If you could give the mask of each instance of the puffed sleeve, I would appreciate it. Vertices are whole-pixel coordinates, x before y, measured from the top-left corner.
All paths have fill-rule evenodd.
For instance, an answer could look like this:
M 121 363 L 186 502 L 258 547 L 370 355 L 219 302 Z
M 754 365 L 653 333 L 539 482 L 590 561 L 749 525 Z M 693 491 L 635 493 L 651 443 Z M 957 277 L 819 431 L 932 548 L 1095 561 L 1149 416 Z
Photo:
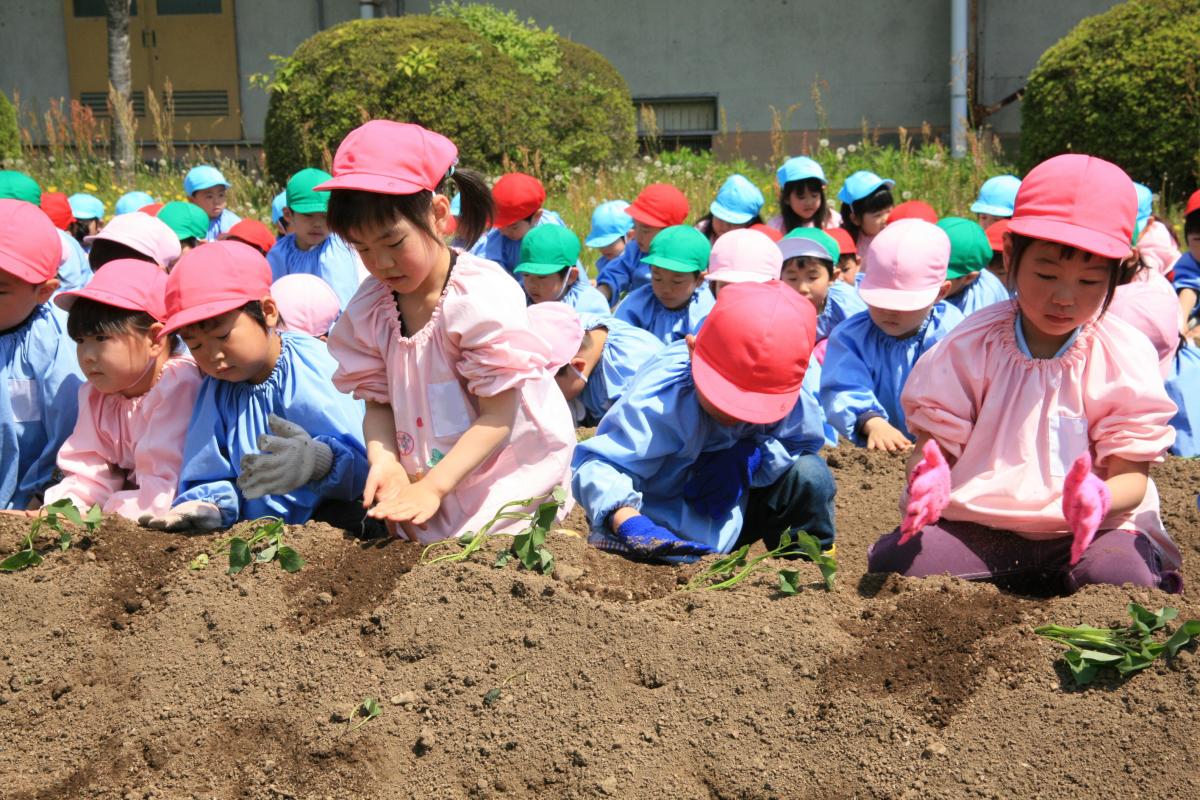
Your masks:
M 203 501 L 215 504 L 221 511 L 223 527 L 228 527 L 239 519 L 241 508 L 240 496 L 235 487 L 237 472 L 227 447 L 229 423 L 222 412 L 218 389 L 221 381 L 209 378 L 202 381 L 188 428 L 183 451 L 183 467 L 180 474 L 179 491 L 172 506 L 189 501 Z
M 46 506 L 67 497 L 82 512 L 96 504 L 102 505 L 123 486 L 126 478 L 124 470 L 114 467 L 114 455 L 99 433 L 97 418 L 100 413 L 102 396 L 85 383 L 79 390 L 79 413 L 74 430 L 58 453 L 57 465 L 64 475 L 63 480 L 46 490 L 43 501 Z
M 340 392 L 352 394 L 358 399 L 386 404 L 391 402 L 386 364 L 380 348 L 381 326 L 387 331 L 389 323 L 385 316 L 390 306 L 394 315 L 395 304 L 386 286 L 373 278 L 368 278 L 363 283 L 329 335 L 327 344 L 330 355 L 339 363 L 331 381 Z
M 853 322 L 847 322 L 837 328 L 830 337 L 822 370 L 820 393 L 820 401 L 827 420 L 840 434 L 860 446 L 866 445 L 859 433 L 860 420 L 866 415 L 888 418 L 887 412 L 876 396 L 870 362 L 877 355 L 870 352 L 872 337 L 864 334 L 865 325 L 858 318 Z
M 983 371 L 977 368 L 979 364 L 997 356 L 990 352 L 985 335 L 987 328 L 979 324 L 995 317 L 995 312 L 983 309 L 924 354 L 915 364 L 906 382 L 900 398 L 908 429 L 915 437 L 923 432 L 935 439 L 946 453 L 955 459 L 960 455 L 973 430 L 982 394 Z M 1010 324 L 1011 314 L 1001 324 Z

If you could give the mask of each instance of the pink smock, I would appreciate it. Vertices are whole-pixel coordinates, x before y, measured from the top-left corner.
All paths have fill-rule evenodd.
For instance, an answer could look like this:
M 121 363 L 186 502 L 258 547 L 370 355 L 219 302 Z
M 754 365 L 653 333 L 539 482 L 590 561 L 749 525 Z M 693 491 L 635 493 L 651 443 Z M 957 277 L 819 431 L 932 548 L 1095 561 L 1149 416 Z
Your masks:
M 1033 359 L 1023 353 L 1016 341 L 1017 302 L 1001 302 L 976 312 L 921 358 L 912 370 L 901 397 L 909 430 L 931 435 L 952 460 L 950 501 L 943 518 L 977 523 L 1037 541 L 1070 535 L 1061 504 L 1064 477 L 1074 461 L 1089 447 L 1098 476 L 1104 477 L 1110 456 L 1134 462 L 1161 462 L 1175 438 L 1169 423 L 1177 408 L 1165 392 L 1155 351 L 1144 335 L 1122 320 L 1107 314 L 1081 327 L 1065 353 L 1053 359 Z M 1144 533 L 1158 549 L 1165 569 L 1179 569 L 1181 555 L 1161 523 L 1157 489 L 1151 480 L 1142 503 L 1131 511 L 1109 514 L 1099 530 L 1122 529 Z
M 491 262 L 459 252 L 445 290 L 427 325 L 407 338 L 403 336 L 393 291 L 372 276 L 363 282 L 330 335 L 327 347 L 339 365 L 332 380 L 337 388 L 362 400 L 392 405 L 397 449 L 409 479 L 419 479 L 445 455 L 478 417 L 478 397 L 491 397 L 510 389 L 518 391 L 518 407 L 509 440 L 445 496 L 438 512 L 422 529 L 404 522 L 402 529 L 409 538 L 428 543 L 480 529 L 506 502 L 548 494 L 558 485 L 569 491 L 570 463 L 575 442 L 573 422 L 565 399 L 548 371 L 549 345 L 530 328 L 523 290 L 504 269 Z M 504 520 L 491 530 L 513 532 L 526 524 Z
M 66 477 L 44 493 L 45 505 L 68 497 L 81 512 L 98 503 L 106 514 L 116 513 L 133 521 L 146 514 L 158 516 L 169 511 L 176 494 L 182 462 L 184 442 L 202 377 L 190 355 L 176 355 L 167 360 L 155 385 L 146 393 L 136 397 L 100 393 L 86 382 L 80 389 L 78 418 L 73 432 L 59 451 L 56 464 Z
M 1155 219 L 1139 235 L 1137 243 L 1137 249 L 1147 267 L 1152 269 L 1165 276 L 1171 272 L 1175 263 L 1181 257 L 1181 252 L 1167 227 L 1160 221 Z

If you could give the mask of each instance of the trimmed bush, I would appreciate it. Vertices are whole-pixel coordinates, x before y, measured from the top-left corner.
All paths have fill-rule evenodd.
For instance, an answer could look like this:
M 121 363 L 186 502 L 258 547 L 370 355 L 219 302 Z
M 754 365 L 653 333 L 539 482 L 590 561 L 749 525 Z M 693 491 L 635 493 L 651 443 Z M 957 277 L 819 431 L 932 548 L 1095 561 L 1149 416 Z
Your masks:
M 1132 178 L 1178 199 L 1196 187 L 1200 176 L 1200 5 L 1194 0 L 1131 0 L 1095 17 L 1087 18 L 1043 54 L 1031 75 L 1023 102 L 1021 161 L 1025 170 L 1049 156 L 1064 152 L 1082 152 L 1106 158 L 1124 167 Z
M 0 160 L 17 158 L 21 155 L 20 142 L 20 134 L 17 113 L 15 108 L 4 93 L 0 91 Z

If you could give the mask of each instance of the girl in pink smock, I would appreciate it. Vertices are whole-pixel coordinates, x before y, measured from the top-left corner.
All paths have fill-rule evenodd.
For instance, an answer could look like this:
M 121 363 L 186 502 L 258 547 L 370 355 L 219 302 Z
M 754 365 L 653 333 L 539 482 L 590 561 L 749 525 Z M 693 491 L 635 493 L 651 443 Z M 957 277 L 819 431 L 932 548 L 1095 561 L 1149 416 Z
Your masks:
M 387 520 L 394 534 L 428 543 L 481 528 L 508 501 L 541 496 L 569 483 L 569 468 L 575 437 L 570 412 L 548 369 L 550 348 L 530 327 L 523 290 L 501 266 L 446 246 L 441 239 L 450 218 L 449 183 L 456 183 L 462 202 L 458 231 L 464 241 L 477 241 L 491 214 L 491 197 L 479 174 L 455 169 L 457 149 L 449 139 L 416 125 L 377 120 L 352 131 L 339 147 L 333 163 L 334 178 L 316 188 L 330 191 L 329 227 L 356 248 L 371 276 L 364 281 L 329 336 L 328 348 L 340 365 L 333 379 L 337 387 L 367 402 L 364 430 L 370 467 L 363 498 L 373 517 Z
M 868 554 L 870 571 L 921 576 L 946 573 L 969 579 L 1030 578 L 1060 581 L 1069 592 L 1085 584 L 1132 584 L 1179 592 L 1181 555 L 1162 525 L 1157 492 L 1147 473 L 1151 463 L 1162 461 L 1175 436 L 1168 424 L 1176 410 L 1164 389 L 1154 345 L 1136 328 L 1106 310 L 1117 286 L 1128 281 L 1137 262 L 1130 252 L 1138 200 L 1130 178 L 1113 164 L 1086 155 L 1070 154 L 1049 159 L 1030 172 L 1019 191 L 1003 249 L 1017 299 L 987 307 L 966 320 L 915 365 L 901 398 L 909 427 L 917 436 L 902 528 L 877 540 Z
M 133 520 L 145 515 L 166 513 L 174 500 L 180 473 L 184 441 L 201 376 L 192 358 L 185 352 L 176 336 L 158 337 L 166 317 L 165 296 L 167 273 L 159 266 L 139 260 L 120 259 L 107 264 L 84 289 L 58 294 L 53 301 L 68 312 L 67 332 L 77 345 L 77 359 L 88 382 L 81 387 L 76 427 L 58 453 L 57 464 L 65 478 L 45 492 L 46 505 L 67 497 L 82 511 L 97 503 L 105 513 L 116 513 Z

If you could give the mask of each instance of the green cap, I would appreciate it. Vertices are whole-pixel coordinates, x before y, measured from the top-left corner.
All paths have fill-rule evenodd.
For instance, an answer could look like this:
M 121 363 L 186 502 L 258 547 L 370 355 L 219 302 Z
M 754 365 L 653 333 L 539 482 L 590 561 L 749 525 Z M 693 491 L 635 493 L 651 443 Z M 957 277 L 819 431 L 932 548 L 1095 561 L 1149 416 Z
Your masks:
M 675 225 L 662 230 L 653 239 L 648 253 L 642 260 L 646 263 L 676 272 L 704 272 L 707 268 L 712 247 L 707 237 L 694 227 L 686 225 Z
M 536 275 L 549 275 L 576 264 L 580 254 L 581 247 L 579 238 L 566 227 L 559 225 L 545 224 L 536 226 L 523 237 L 520 249 L 519 262 L 514 272 Z
M 186 201 L 174 201 L 166 204 L 159 210 L 156 216 L 172 230 L 181 241 L 190 238 L 202 240 L 206 237 L 210 221 L 206 212 L 194 203 Z
M 840 247 L 834 238 L 820 229 L 813 227 L 801 227 L 794 229 L 781 239 L 777 244 L 785 261 L 792 258 L 809 257 L 827 260 L 836 265 L 840 257 Z
M 286 186 L 286 206 L 296 214 L 327 213 L 330 194 L 328 191 L 315 191 L 315 187 L 327 181 L 332 180 L 332 175 L 322 170 L 314 168 L 307 168 L 298 172 L 289 179 Z
M 10 170 L 0 170 L 0 199 L 15 199 L 31 203 L 40 206 L 42 190 L 37 182 L 29 176 L 21 172 Z
M 947 279 L 952 280 L 980 271 L 989 264 L 993 256 L 993 251 L 983 228 L 975 221 L 958 217 L 944 217 L 936 223 L 947 235 L 951 243 L 951 252 L 947 272 Z

